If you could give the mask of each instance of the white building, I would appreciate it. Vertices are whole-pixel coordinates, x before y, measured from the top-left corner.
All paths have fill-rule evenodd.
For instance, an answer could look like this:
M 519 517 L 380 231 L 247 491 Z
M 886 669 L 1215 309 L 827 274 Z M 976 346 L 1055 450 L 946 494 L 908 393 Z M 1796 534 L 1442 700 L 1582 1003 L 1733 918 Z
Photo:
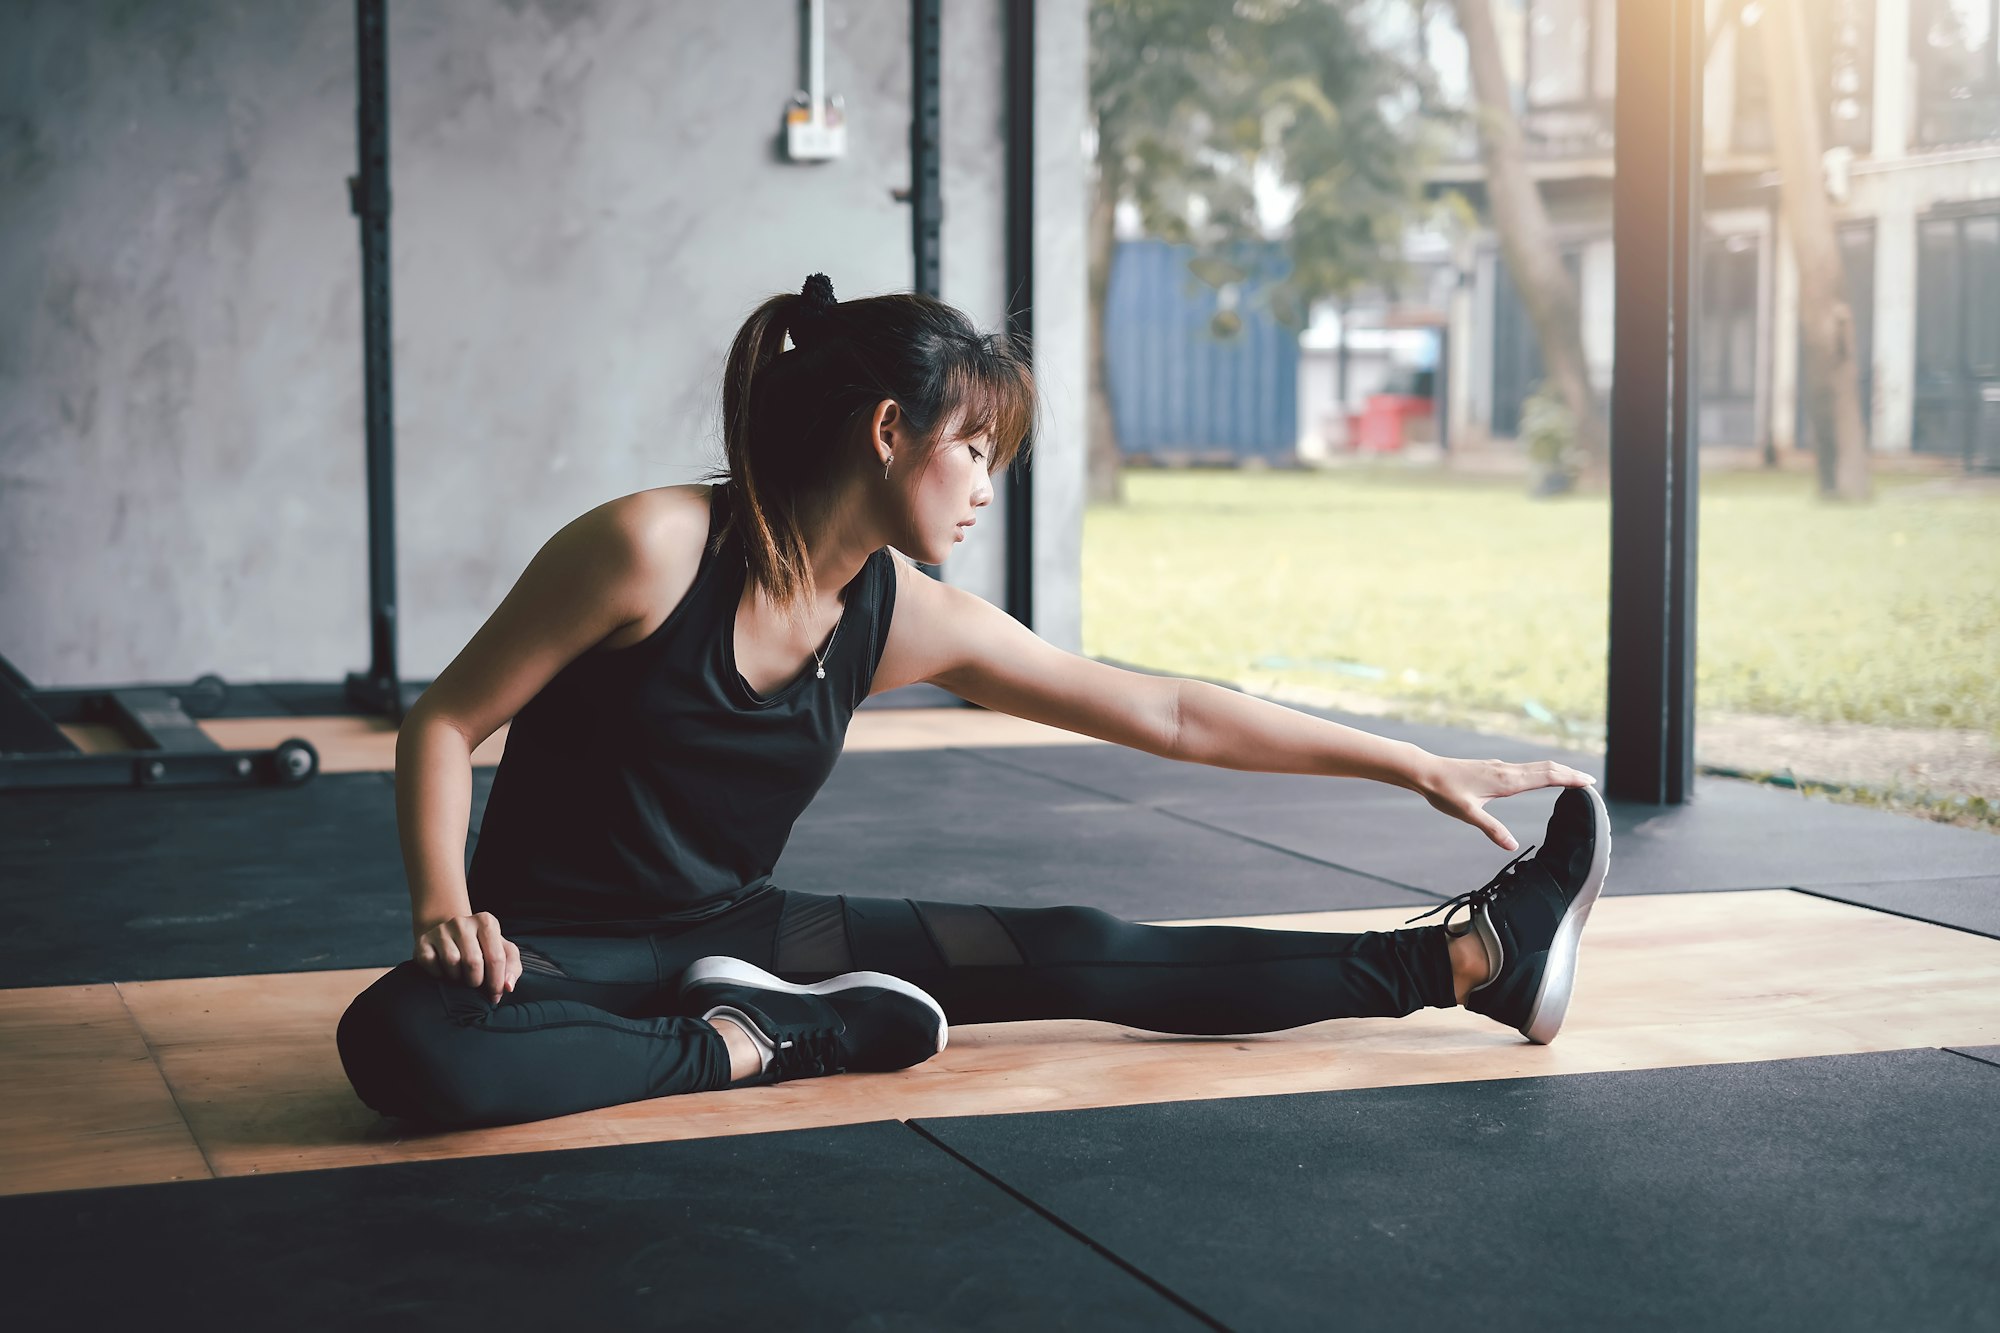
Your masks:
M 2000 0 L 1807 0 L 1827 151 L 1827 177 L 1848 268 L 1871 449 L 1879 453 L 1922 453 L 2000 468 L 2000 13 Z M 1710 51 L 1705 88 L 1707 239 L 1698 350 L 1702 443 L 1780 451 L 1800 447 L 1797 279 L 1792 250 L 1782 224 L 1762 57 L 1754 27 L 1761 17 L 1761 0 L 1709 0 Z M 1579 289 L 1585 349 L 1598 390 L 1608 394 L 1612 368 L 1612 130 L 1615 0 L 1493 0 L 1503 53 L 1542 192 Z M 1455 449 L 1514 437 L 1523 401 L 1541 375 L 1539 348 L 1488 228 L 1459 237 L 1445 258 L 1417 254 L 1417 305 L 1434 305 L 1443 326 L 1445 427 Z M 1469 139 L 1429 174 L 1430 191 L 1460 190 L 1483 218 L 1485 177 Z M 1309 352 L 1302 374 L 1302 434 L 1326 414 L 1324 352 Z M 1445 86 L 1463 86 L 1463 48 L 1451 31 L 1430 46 Z M 1369 385 L 1350 375 L 1350 407 Z

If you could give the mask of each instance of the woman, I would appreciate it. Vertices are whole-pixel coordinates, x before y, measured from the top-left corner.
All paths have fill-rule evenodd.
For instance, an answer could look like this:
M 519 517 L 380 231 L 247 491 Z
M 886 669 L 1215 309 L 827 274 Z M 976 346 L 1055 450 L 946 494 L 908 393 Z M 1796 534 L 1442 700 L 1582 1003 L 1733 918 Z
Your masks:
M 376 1111 L 453 1127 L 512 1123 L 739 1082 L 912 1066 L 945 1047 L 947 1024 L 1080 1017 L 1175 1033 L 1237 1033 L 1462 1004 L 1546 1043 L 1566 1011 L 1579 933 L 1606 874 L 1609 824 L 1589 776 L 1559 764 L 1452 760 L 1201 682 L 1133 674 L 1056 649 L 983 600 L 925 575 L 900 553 L 941 562 L 992 496 L 990 473 L 1012 461 L 1035 416 L 1034 383 L 1019 351 L 940 301 L 901 293 L 837 304 L 825 275 L 813 274 L 800 293 L 765 300 L 736 335 L 724 377 L 725 466 L 702 485 L 660 487 L 608 502 L 569 524 L 539 552 L 508 597 L 406 717 L 397 746 L 398 815 L 413 910 L 414 954 L 360 994 L 339 1021 L 338 1047 L 353 1088 Z M 1090 907 L 1030 909 L 799 892 L 774 885 L 770 873 L 795 821 L 832 770 L 854 708 L 869 694 L 929 680 L 979 704 L 1176 759 L 1241 769 L 1369 778 L 1405 787 L 1514 850 L 1485 800 L 1551 785 L 1564 786 L 1539 857 L 1529 848 L 1430 927 L 1352 934 L 1130 924 Z M 469 872 L 464 863 L 475 746 L 513 719 Z

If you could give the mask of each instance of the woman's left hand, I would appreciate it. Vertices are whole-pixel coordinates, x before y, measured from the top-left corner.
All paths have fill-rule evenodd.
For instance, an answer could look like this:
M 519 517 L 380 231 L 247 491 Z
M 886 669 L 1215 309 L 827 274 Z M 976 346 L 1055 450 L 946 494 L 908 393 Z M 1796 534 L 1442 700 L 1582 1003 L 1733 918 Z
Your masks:
M 1594 785 L 1595 777 L 1553 761 L 1519 764 L 1493 760 L 1470 760 L 1439 757 L 1424 775 L 1418 789 L 1436 809 L 1481 829 L 1499 846 L 1511 852 L 1519 849 L 1513 835 L 1483 807 L 1486 801 L 1544 787 Z

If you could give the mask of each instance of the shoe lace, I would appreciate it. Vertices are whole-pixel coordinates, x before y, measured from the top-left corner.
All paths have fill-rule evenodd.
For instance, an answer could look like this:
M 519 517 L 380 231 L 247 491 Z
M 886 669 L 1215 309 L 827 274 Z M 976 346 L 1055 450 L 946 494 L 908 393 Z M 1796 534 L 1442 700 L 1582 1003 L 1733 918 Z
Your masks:
M 845 1070 L 839 1038 L 843 1029 L 839 1027 L 822 1027 L 793 1031 L 777 1048 L 773 1057 L 773 1073 L 777 1080 L 833 1074 Z
M 1405 924 L 1410 924 L 1441 910 L 1450 909 L 1442 924 L 1449 935 L 1453 918 L 1460 907 L 1467 909 L 1469 920 L 1472 909 L 1489 906 L 1517 882 L 1516 873 L 1519 863 L 1537 849 L 1531 844 L 1504 866 L 1490 879 L 1479 887 L 1451 898 L 1416 916 L 1408 919 Z

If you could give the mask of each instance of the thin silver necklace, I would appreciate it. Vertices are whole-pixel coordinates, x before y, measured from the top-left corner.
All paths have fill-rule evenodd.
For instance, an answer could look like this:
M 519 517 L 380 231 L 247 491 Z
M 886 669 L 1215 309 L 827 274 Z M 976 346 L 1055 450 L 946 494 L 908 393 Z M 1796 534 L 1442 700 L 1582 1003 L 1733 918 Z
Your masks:
M 824 665 L 826 656 L 830 655 L 832 645 L 837 636 L 840 625 L 838 621 L 827 643 L 825 654 L 815 653 L 817 663 L 816 678 L 824 679 L 826 675 Z
M 815 649 L 813 654 L 816 661 L 815 679 L 824 679 L 826 675 L 824 663 L 826 659 L 830 655 L 832 646 L 837 637 L 839 629 L 844 622 L 845 612 L 845 607 L 843 604 L 841 616 L 828 639 L 824 654 Z

